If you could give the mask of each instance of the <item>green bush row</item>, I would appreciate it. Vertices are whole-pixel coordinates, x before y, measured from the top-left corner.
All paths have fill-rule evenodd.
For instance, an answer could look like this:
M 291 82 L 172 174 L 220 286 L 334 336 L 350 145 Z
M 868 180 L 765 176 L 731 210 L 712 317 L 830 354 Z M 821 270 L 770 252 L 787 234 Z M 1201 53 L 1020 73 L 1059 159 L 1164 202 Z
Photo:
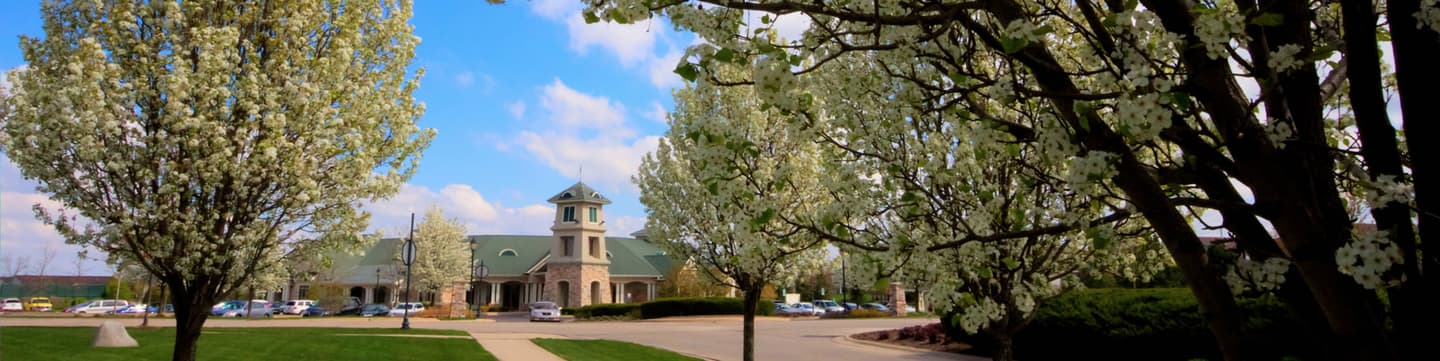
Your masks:
M 1073 291 L 1044 303 L 1038 307 L 1032 321 L 1013 339 L 1017 358 L 1035 360 L 1058 359 L 1163 360 L 1220 359 L 1220 354 L 1193 294 L 1186 288 L 1127 289 L 1111 288 Z M 1307 335 L 1287 310 L 1285 305 L 1273 296 L 1242 298 L 1237 300 L 1247 320 L 1245 342 L 1266 359 L 1280 359 L 1287 356 L 1307 356 L 1319 347 L 1307 344 Z M 968 342 L 986 349 L 990 340 L 988 335 L 960 335 Z
M 648 319 L 675 316 L 702 315 L 737 315 L 743 313 L 743 300 L 737 298 L 717 297 L 697 297 L 693 298 L 666 298 L 654 300 L 640 304 L 600 304 L 574 308 L 562 309 L 562 314 L 573 315 L 580 319 L 585 319 L 595 317 L 608 317 L 625 316 Z M 757 315 L 769 315 L 773 313 L 773 302 L 766 300 L 762 300 L 757 307 Z
M 586 319 L 594 317 L 604 317 L 627 316 L 639 318 L 641 304 L 628 303 L 622 304 L 598 304 L 576 308 L 572 311 L 575 316 L 580 319 Z

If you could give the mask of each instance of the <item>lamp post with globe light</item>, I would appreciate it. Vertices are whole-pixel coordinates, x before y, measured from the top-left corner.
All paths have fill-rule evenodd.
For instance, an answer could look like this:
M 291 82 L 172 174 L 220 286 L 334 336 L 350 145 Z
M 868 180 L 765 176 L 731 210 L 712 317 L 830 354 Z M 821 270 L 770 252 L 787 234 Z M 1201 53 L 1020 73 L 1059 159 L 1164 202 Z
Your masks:
M 411 214 L 410 234 L 403 246 L 402 251 L 402 261 L 406 267 L 405 294 L 404 298 L 403 313 L 402 329 L 410 329 L 409 311 L 410 307 L 409 299 L 411 288 L 411 270 L 416 254 L 416 245 L 414 241 L 414 213 Z

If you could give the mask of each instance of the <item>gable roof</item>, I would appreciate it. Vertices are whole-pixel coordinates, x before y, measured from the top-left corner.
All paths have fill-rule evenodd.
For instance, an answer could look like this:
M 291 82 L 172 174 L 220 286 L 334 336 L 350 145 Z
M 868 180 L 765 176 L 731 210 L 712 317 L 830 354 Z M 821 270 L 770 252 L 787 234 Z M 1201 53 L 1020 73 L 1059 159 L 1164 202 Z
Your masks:
M 521 277 L 541 265 L 549 254 L 553 236 L 529 235 L 471 235 L 464 242 L 475 242 L 475 264 L 483 262 L 492 276 Z M 380 278 L 384 283 L 394 282 L 397 278 L 397 256 L 403 240 L 398 238 L 388 238 L 379 240 L 362 254 L 332 254 L 332 271 L 336 282 L 351 284 L 376 284 L 376 270 L 380 270 Z M 671 260 L 662 250 L 645 240 L 619 237 L 606 237 L 607 252 L 611 255 L 609 270 L 612 275 L 629 276 L 663 277 L 671 266 Z M 515 256 L 500 256 L 501 251 L 514 250 Z
M 565 203 L 586 202 L 604 204 L 613 203 L 589 186 L 582 182 L 578 182 L 565 190 L 548 199 L 547 202 L 552 203 Z
M 468 237 L 476 244 L 475 260 L 478 265 L 482 260 L 489 271 L 489 275 L 500 276 L 522 276 L 548 254 L 550 250 L 552 236 L 510 235 L 480 235 Z M 500 252 L 507 249 L 515 251 L 516 256 L 499 256 Z

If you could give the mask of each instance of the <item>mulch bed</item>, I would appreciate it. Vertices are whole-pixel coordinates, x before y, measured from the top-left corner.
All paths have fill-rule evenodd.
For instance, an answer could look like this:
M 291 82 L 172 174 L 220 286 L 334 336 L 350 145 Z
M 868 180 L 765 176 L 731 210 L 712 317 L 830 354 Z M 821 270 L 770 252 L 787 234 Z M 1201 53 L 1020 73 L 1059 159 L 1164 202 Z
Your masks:
M 928 325 L 908 327 L 904 328 L 869 332 L 852 335 L 856 339 L 886 343 L 936 351 L 960 353 L 970 349 L 971 345 L 953 340 L 946 336 L 939 323 L 928 324 Z

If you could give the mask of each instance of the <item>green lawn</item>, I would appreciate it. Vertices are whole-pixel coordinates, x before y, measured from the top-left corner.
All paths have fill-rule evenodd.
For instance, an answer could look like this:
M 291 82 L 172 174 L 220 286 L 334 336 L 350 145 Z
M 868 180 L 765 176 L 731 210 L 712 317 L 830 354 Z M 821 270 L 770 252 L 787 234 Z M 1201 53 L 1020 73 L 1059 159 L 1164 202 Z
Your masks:
M 395 329 L 328 328 L 215 328 L 204 329 L 199 342 L 198 359 L 210 361 L 221 360 L 278 360 L 301 359 L 308 361 L 341 360 L 348 361 L 377 360 L 403 360 L 492 361 L 496 359 L 462 331 L 413 329 L 406 331 Z M 129 328 L 127 332 L 139 342 L 139 348 L 96 349 L 89 346 L 96 328 L 86 327 L 0 327 L 0 354 L 7 360 L 170 360 L 175 330 L 171 328 Z M 443 335 L 466 336 L 462 338 L 391 337 L 382 335 Z
M 700 361 L 700 359 L 686 356 L 670 351 L 632 343 L 608 340 L 542 339 L 532 339 L 535 344 L 568 361 L 624 361 L 635 360 L 666 361 L 670 360 L 691 361 Z

